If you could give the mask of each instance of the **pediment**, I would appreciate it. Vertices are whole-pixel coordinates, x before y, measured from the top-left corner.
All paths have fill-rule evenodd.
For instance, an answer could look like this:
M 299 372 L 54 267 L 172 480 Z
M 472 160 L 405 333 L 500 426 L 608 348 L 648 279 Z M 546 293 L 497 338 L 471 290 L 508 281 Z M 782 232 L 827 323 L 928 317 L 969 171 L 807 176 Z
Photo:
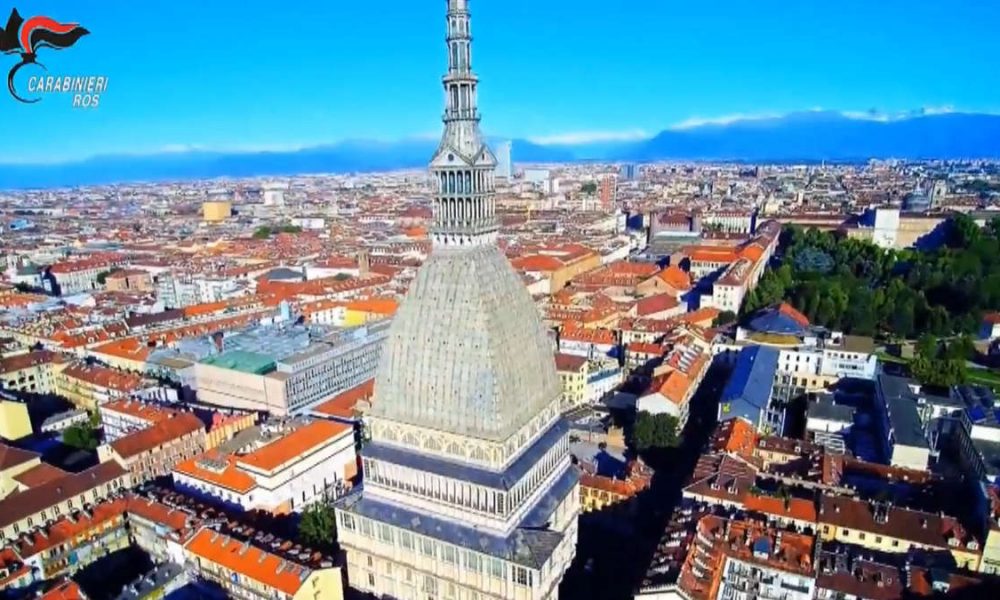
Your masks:
M 464 155 L 455 148 L 449 145 L 443 145 L 438 150 L 430 163 L 430 168 L 457 168 L 474 166 L 475 161 Z

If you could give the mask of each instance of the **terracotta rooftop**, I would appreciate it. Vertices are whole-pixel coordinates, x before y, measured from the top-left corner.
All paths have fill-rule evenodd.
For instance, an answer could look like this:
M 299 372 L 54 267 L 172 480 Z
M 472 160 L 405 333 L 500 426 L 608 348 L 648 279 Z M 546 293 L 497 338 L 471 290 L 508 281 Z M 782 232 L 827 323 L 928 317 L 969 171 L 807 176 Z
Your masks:
M 578 372 L 589 361 L 584 357 L 563 353 L 556 353 L 555 356 L 556 367 L 558 372 Z
M 40 454 L 8 445 L 0 441 L 0 472 L 8 469 L 40 458 Z
M 154 500 L 130 495 L 127 499 L 127 510 L 129 514 L 140 517 L 176 533 L 182 537 L 191 525 L 199 522 L 198 518 L 184 511 L 173 508 Z
M 18 355 L 10 356 L 0 359 L 0 373 L 5 374 L 44 364 L 58 362 L 61 360 L 60 355 L 50 351 L 43 350 L 30 352 Z
M 86 598 L 78 584 L 71 580 L 68 580 L 63 582 L 41 595 L 37 597 L 37 600 L 85 600 Z
M 173 417 L 179 414 L 179 411 L 174 410 L 150 404 L 136 400 L 113 400 L 100 405 L 100 410 L 127 415 L 141 419 L 150 423 L 156 423 Z
M 41 532 L 30 534 L 22 541 L 16 544 L 18 552 L 23 558 L 29 558 L 47 550 L 68 543 L 72 546 L 77 539 L 94 529 L 103 528 L 104 524 L 124 515 L 127 502 L 123 499 L 118 499 L 113 501 L 97 503 L 90 511 L 80 511 L 74 516 L 64 516 Z
M 748 458 L 753 456 L 756 448 L 757 440 L 757 434 L 755 425 L 741 418 L 734 418 L 721 423 L 716 429 L 712 438 L 711 446 L 714 451 L 733 453 Z
M 124 392 L 132 391 L 141 388 L 143 384 L 143 378 L 131 373 L 127 373 L 96 365 L 87 365 L 78 363 L 67 367 L 60 373 L 64 377 L 71 378 L 88 383 L 93 386 L 106 389 L 112 389 Z
M 308 568 L 287 561 L 278 556 L 264 551 L 248 543 L 243 543 L 211 529 L 203 528 L 185 546 L 186 550 L 205 561 L 213 563 L 264 585 L 266 589 L 273 589 L 293 597 L 299 590 L 311 572 Z
M 230 455 L 222 455 L 217 452 L 211 451 L 200 456 L 183 461 L 174 466 L 174 472 L 243 494 L 247 493 L 257 487 L 257 483 L 254 477 L 239 468 L 236 464 L 237 457 Z M 221 469 L 206 467 L 206 460 L 214 461 L 224 465 Z
M 357 403 L 364 400 L 370 400 L 374 394 L 374 379 L 370 379 L 355 387 L 347 390 L 313 408 L 314 412 L 325 415 L 349 419 L 353 419 L 357 417 Z
M 127 475 L 127 471 L 116 461 L 107 461 L 79 473 L 67 475 L 22 492 L 17 492 L 8 496 L 0 501 L 0 529 L 54 505 Z
M 283 436 L 248 454 L 241 456 L 237 459 L 239 464 L 265 471 L 274 471 L 293 460 L 302 457 L 317 448 L 344 434 L 353 435 L 353 427 L 347 424 L 324 420 L 316 420 Z
M 203 431 L 205 427 L 202 421 L 192 413 L 180 413 L 170 418 L 156 422 L 150 427 L 134 432 L 114 441 L 110 445 L 120 457 L 126 459 L 154 450 L 163 445 L 200 430 Z
M 670 310 L 675 309 L 679 306 L 678 300 L 670 294 L 658 294 L 638 300 L 635 304 L 636 312 L 636 316 L 640 318 Z
M 26 488 L 35 488 L 68 475 L 66 471 L 44 462 L 13 477 L 13 479 Z
M 676 266 L 670 265 L 656 274 L 657 277 L 669 285 L 680 291 L 688 291 L 692 286 L 691 279 L 689 274 Z

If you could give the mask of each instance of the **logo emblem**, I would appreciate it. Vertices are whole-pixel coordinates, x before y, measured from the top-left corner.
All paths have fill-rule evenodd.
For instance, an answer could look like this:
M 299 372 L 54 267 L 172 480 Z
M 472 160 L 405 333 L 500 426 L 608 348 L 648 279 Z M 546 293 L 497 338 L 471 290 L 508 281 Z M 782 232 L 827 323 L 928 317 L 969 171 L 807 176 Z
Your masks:
M 7 79 L 8 90 L 15 99 L 23 103 L 37 103 L 41 98 L 27 99 L 19 95 L 15 86 L 14 79 L 18 71 L 26 65 L 35 64 L 47 71 L 46 67 L 37 61 L 37 54 L 40 49 L 47 48 L 59 50 L 71 47 L 83 36 L 89 34 L 88 30 L 75 23 L 62 24 L 46 16 L 31 17 L 25 21 L 20 15 L 17 10 L 13 9 L 5 28 L 0 31 L 0 53 L 9 54 L 20 54 L 21 61 L 9 71 Z

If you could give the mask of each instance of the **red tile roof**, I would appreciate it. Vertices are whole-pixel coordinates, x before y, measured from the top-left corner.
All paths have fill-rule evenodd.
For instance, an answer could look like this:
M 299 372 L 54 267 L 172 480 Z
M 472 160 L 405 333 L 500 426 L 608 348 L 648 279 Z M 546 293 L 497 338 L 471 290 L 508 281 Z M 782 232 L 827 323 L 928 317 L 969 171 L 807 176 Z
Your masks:
M 237 457 L 230 455 L 224 456 L 213 450 L 203 455 L 183 461 L 174 466 L 174 472 L 243 494 L 253 490 L 257 485 L 256 480 L 249 474 L 239 469 L 236 464 Z M 220 470 L 204 466 L 204 459 L 223 462 L 226 466 Z
M 204 431 L 205 427 L 201 420 L 192 413 L 180 413 L 170 418 L 157 422 L 145 429 L 127 435 L 114 441 L 110 445 L 124 460 L 147 452 L 154 451 L 161 446 L 198 431 Z
M 63 377 L 79 380 L 99 388 L 115 390 L 125 392 L 141 389 L 143 383 L 142 377 L 131 373 L 127 373 L 96 365 L 87 365 L 79 363 L 65 367 L 61 373 Z
M 308 568 L 286 561 L 278 556 L 264 551 L 248 543 L 242 543 L 223 534 L 204 528 L 197 533 L 184 547 L 187 551 L 205 560 L 216 564 L 290 596 L 295 596 L 311 572 Z
M 793 319 L 801 326 L 805 327 L 810 325 L 808 318 L 789 304 L 787 303 L 781 303 L 778 308 L 779 312 Z
M 34 452 L 25 450 L 12 446 L 0 442 L 0 471 L 2 471 L 40 458 L 41 454 Z
M 0 501 L 0 529 L 49 507 L 90 490 L 95 490 L 105 484 L 127 475 L 127 471 L 116 461 L 107 461 L 79 473 L 69 474 L 62 478 L 53 480 L 22 492 L 17 492 L 8 496 Z
M 587 358 L 564 353 L 555 353 L 555 361 L 558 372 L 579 372 L 582 367 L 587 364 Z
M 353 388 L 347 390 L 328 400 L 317 405 L 313 410 L 314 412 L 325 415 L 351 419 L 356 417 L 357 406 L 358 402 L 371 399 L 374 394 L 374 379 L 370 379 L 365 382 Z
M 79 585 L 70 580 L 61 583 L 47 592 L 37 597 L 37 600 L 86 600 Z
M 13 479 L 26 488 L 32 488 L 40 486 L 60 478 L 65 477 L 68 473 L 61 469 L 47 463 L 42 463 L 13 477 Z
M 316 448 L 341 435 L 353 433 L 353 427 L 347 424 L 324 420 L 316 420 L 291 432 L 260 448 L 251 453 L 242 456 L 237 459 L 241 465 L 252 467 L 266 471 L 273 471 L 295 459 L 299 458 Z
M 675 297 L 669 294 L 659 294 L 640 299 L 636 303 L 636 315 L 639 317 L 644 317 L 675 309 L 679 307 L 679 303 Z
M 75 517 L 63 516 L 52 525 L 46 528 L 44 535 L 38 533 L 28 536 L 24 541 L 17 544 L 17 550 L 23 558 L 34 556 L 49 549 L 66 544 L 74 546 L 74 541 L 88 532 L 116 519 L 123 519 L 127 503 L 123 498 L 109 502 L 97 503 L 91 510 L 89 516 L 84 512 L 80 512 Z
M 692 285 L 690 275 L 677 266 L 671 265 L 659 272 L 656 276 L 669 285 L 680 291 L 685 291 L 691 289 Z
M 8 357 L 0 359 L 0 373 L 5 374 L 45 364 L 57 362 L 60 357 L 54 352 L 42 350 Z

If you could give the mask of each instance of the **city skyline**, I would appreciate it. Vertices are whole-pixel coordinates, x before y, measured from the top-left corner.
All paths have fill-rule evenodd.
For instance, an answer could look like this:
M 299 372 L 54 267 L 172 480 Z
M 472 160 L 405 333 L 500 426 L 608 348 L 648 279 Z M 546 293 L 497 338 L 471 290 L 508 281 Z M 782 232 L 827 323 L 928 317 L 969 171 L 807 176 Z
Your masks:
M 623 7 L 553 0 L 541 6 L 519 1 L 474 6 L 484 24 L 473 32 L 478 40 L 475 62 L 491 83 L 479 97 L 491 134 L 546 143 L 634 140 L 666 129 L 822 108 L 862 117 L 875 108 L 880 119 L 926 111 L 997 112 L 995 89 L 1000 79 L 989 67 L 995 53 L 984 43 L 994 7 L 962 2 L 943 7 L 886 2 L 873 7 L 855 1 L 832 12 L 822 3 L 745 7 L 735 3 L 706 7 L 638 2 Z M 355 139 L 393 140 L 428 137 L 439 127 L 440 99 L 436 78 L 426 76 L 441 69 L 440 17 L 433 3 L 388 3 L 389 18 L 373 19 L 364 6 L 299 3 L 276 16 L 263 2 L 242 4 L 238 15 L 226 2 L 199 7 L 184 1 L 155 9 L 113 2 L 97 7 L 80 7 L 64 1 L 34 2 L 29 12 L 83 25 L 92 33 L 68 50 L 43 56 L 50 73 L 107 75 L 110 83 L 98 110 L 73 110 L 67 98 L 49 97 L 37 105 L 21 105 L 9 98 L 0 99 L 0 117 L 13 117 L 8 135 L 19 142 L 0 151 L 0 163 L 60 162 L 107 154 L 141 154 L 189 150 L 285 150 Z

